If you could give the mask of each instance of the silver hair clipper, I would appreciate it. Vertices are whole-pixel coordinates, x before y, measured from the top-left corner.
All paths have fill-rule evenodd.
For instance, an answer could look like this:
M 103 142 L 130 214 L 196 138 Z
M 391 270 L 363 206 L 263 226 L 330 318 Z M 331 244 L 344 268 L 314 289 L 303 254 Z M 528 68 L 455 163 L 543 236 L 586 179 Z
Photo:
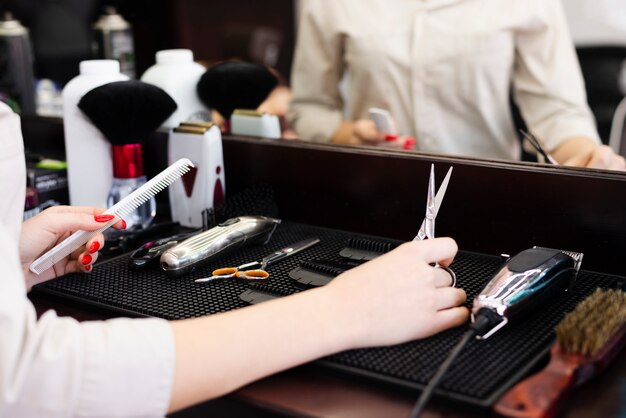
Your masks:
M 512 317 L 523 315 L 553 291 L 564 290 L 572 284 L 576 277 L 581 265 L 583 254 L 574 252 L 538 247 L 534 247 L 523 251 L 508 260 L 502 268 L 496 273 L 483 290 L 473 301 L 472 314 L 473 327 L 477 330 L 477 338 L 486 339 L 506 325 Z
M 193 272 L 198 267 L 244 245 L 257 242 L 264 244 L 268 242 L 280 220 L 261 216 L 242 216 L 236 218 L 232 218 L 213 228 L 183 241 L 163 253 L 160 258 L 161 268 L 170 275 L 177 276 Z

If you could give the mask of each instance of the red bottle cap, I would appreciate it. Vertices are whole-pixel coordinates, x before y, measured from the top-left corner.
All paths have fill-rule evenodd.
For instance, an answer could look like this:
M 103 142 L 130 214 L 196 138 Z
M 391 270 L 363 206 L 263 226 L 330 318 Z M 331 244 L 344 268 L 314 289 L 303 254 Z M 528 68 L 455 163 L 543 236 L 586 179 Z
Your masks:
M 114 178 L 126 179 L 131 178 L 136 178 L 144 175 L 143 158 L 141 144 L 127 144 L 123 145 L 112 145 L 113 171 Z
M 387 141 L 394 141 L 398 139 L 398 135 L 392 134 L 386 134 L 384 138 L 386 142 Z

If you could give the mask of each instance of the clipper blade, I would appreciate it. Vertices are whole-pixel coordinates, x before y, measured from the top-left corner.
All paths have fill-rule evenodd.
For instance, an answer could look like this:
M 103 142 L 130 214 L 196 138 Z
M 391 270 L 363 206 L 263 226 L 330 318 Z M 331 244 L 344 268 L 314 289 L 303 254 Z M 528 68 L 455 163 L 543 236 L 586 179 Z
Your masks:
M 560 251 L 564 254 L 570 256 L 575 262 L 575 267 L 576 273 L 578 273 L 580 269 L 582 262 L 584 254 L 584 253 L 577 252 L 564 250 L 557 250 Z M 549 249 L 551 248 L 535 246 L 532 248 L 543 249 Z

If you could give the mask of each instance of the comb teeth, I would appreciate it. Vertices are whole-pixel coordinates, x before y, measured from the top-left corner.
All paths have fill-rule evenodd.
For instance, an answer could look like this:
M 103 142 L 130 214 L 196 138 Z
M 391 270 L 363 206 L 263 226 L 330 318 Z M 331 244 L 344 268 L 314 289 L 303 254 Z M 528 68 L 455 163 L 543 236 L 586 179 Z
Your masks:
M 304 269 L 320 273 L 326 275 L 335 277 L 341 274 L 346 271 L 349 267 L 346 266 L 344 267 L 337 265 L 328 264 L 320 262 L 314 262 L 304 261 L 300 263 L 300 267 Z
M 392 244 L 366 239 L 359 239 L 351 238 L 348 243 L 348 247 L 354 248 L 362 250 L 383 253 L 390 251 L 392 247 Z
M 118 218 L 122 218 L 135 210 L 142 204 L 149 200 L 153 196 L 167 187 L 194 166 L 190 160 L 183 158 L 176 162 L 122 200 L 103 213 L 116 215 Z M 113 219 L 105 224 L 97 230 L 93 231 L 78 231 L 50 250 L 33 262 L 29 267 L 30 271 L 38 275 L 45 271 L 77 249 L 98 233 L 102 232 L 118 221 L 120 219 Z
M 119 202 L 107 211 L 121 218 L 131 213 L 158 193 L 166 188 L 183 175 L 190 170 L 193 165 L 188 159 L 181 159 L 156 176 L 141 187 L 133 192 L 126 198 Z
M 346 247 L 340 251 L 339 256 L 352 260 L 361 261 L 369 261 L 393 249 L 396 245 L 389 243 L 367 239 L 362 239 L 350 238 Z
M 270 285 L 256 284 L 251 284 L 250 287 L 252 290 L 269 294 L 280 297 L 287 296 L 300 292 L 296 289 L 286 289 Z
M 570 313 L 566 315 L 556 328 L 557 339 L 561 348 L 565 352 L 587 356 L 594 356 L 626 323 L 626 293 L 620 290 L 606 290 L 596 289 L 596 291 L 582 302 Z

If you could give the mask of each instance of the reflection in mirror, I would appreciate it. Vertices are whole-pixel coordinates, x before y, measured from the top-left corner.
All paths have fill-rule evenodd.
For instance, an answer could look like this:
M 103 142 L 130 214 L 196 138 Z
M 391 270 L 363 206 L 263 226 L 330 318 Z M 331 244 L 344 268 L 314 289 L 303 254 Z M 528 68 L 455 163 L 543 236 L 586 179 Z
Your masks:
M 520 128 L 536 136 L 547 151 L 560 163 L 621 169 L 624 162 L 598 143 L 604 143 L 621 153 L 626 104 L 619 105 L 626 92 L 626 7 L 621 0 L 482 1 L 469 3 L 461 0 L 390 3 L 384 0 L 270 0 L 233 0 L 229 2 L 178 0 L 136 0 L 129 2 L 90 0 L 78 8 L 72 0 L 58 0 L 41 7 L 31 0 L 7 0 L 3 5 L 12 9 L 33 35 L 37 78 L 54 77 L 61 84 L 76 74 L 56 75 L 46 70 L 49 56 L 61 57 L 63 51 L 44 30 L 57 22 L 40 15 L 61 4 L 86 35 L 105 5 L 115 5 L 122 16 L 133 25 L 138 76 L 154 63 L 154 53 L 160 49 L 189 48 L 206 67 L 233 58 L 274 68 L 280 81 L 257 110 L 281 116 L 282 137 L 324 142 L 357 145 L 511 161 L 536 160 L 534 148 L 523 142 Z M 68 67 L 77 70 L 76 53 Z M 89 55 L 83 44 L 80 57 Z M 389 115 L 382 119 L 372 115 Z
M 560 164 L 624 170 L 624 160 L 602 143 L 585 96 L 585 87 L 563 9 L 558 1 L 532 3 L 491 1 L 486 8 L 483 2 L 441 2 L 397 4 L 392 8 L 380 0 L 363 1 L 357 11 L 346 1 L 322 2 L 304 0 L 302 6 L 301 17 L 292 73 L 293 98 L 289 118 L 299 136 L 307 140 L 354 144 L 367 144 L 385 147 L 398 146 L 398 136 L 416 138 L 414 149 L 425 152 L 519 161 L 522 149 L 512 105 L 520 109 L 521 121 Z M 372 107 L 388 111 L 399 131 L 385 135 L 370 116 Z M 620 65 L 616 74 L 604 80 L 615 98 L 624 96 L 618 82 L 621 69 Z

